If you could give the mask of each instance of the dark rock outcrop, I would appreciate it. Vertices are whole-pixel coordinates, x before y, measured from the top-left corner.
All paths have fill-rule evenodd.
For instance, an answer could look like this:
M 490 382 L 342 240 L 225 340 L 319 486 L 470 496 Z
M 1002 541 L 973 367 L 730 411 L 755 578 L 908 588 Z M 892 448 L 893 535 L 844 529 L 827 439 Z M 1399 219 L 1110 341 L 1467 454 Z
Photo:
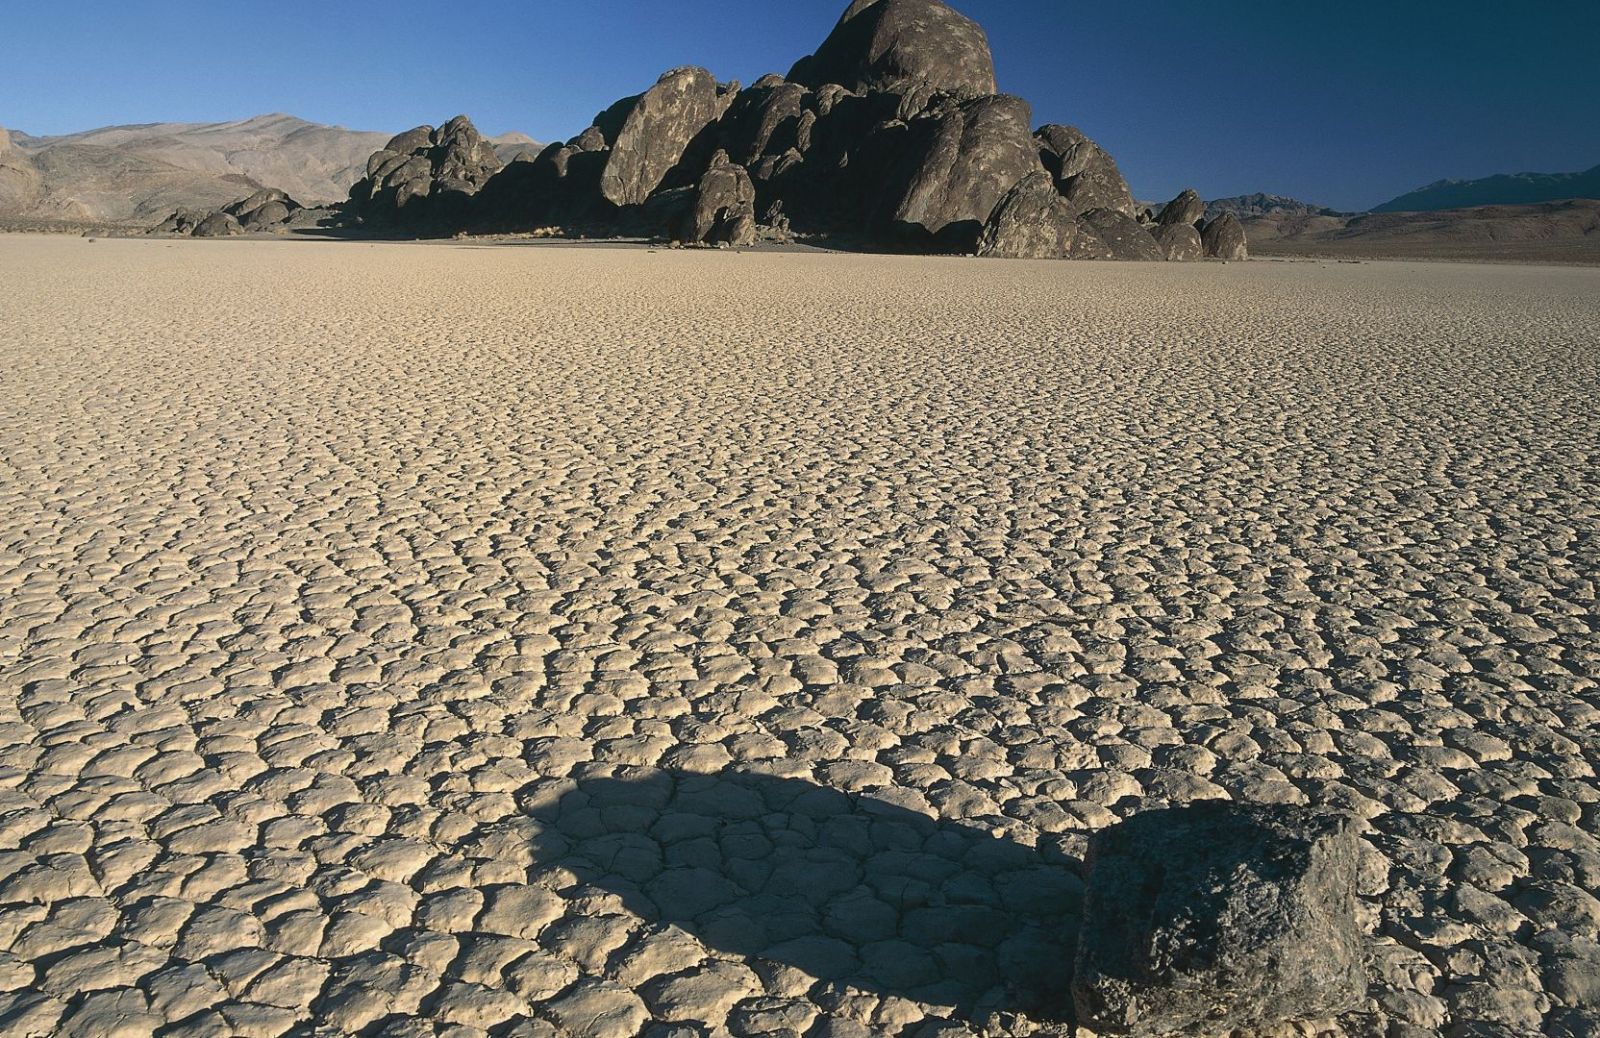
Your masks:
M 1219 1035 L 1237 1029 L 1334 1015 L 1358 1007 L 1365 993 L 1361 944 L 1355 914 L 1358 843 L 1349 818 L 1305 808 L 1210 801 L 1137 815 L 1092 837 L 1087 860 L 1088 881 L 1072 987 L 1078 1023 L 1100 1034 L 1148 1038 L 1191 1029 Z
M 734 162 L 749 167 L 764 156 L 780 156 L 790 151 L 803 152 L 809 148 L 809 139 L 802 136 L 802 124 L 814 124 L 816 115 L 810 106 L 814 101 L 806 87 L 769 75 L 741 91 L 733 100 L 720 124 L 722 146 Z
M 1078 221 L 1078 233 L 1073 242 L 1071 258 L 1088 259 L 1152 261 L 1165 259 L 1166 255 L 1145 226 L 1126 213 L 1115 209 L 1099 208 L 1082 214 Z
M 905 149 L 909 173 L 891 216 L 896 225 L 917 228 L 945 244 L 970 249 L 1000 200 L 1024 177 L 1040 168 L 1029 131 L 1030 109 L 1024 100 L 1006 95 L 994 95 L 938 106 L 909 124 Z
M 149 230 L 149 234 L 192 235 L 195 230 L 210 213 L 184 206 L 175 211 L 159 224 Z
M 248 231 L 267 230 L 287 222 L 303 207 L 285 192 L 274 188 L 265 188 L 243 199 L 222 208 L 222 212 L 232 216 Z
M 1079 213 L 1095 209 L 1112 209 L 1134 217 L 1136 204 L 1118 166 L 1109 154 L 1075 127 L 1049 123 L 1035 133 L 1040 160 L 1056 179 L 1058 188 Z
M 1204 225 L 1201 232 L 1205 256 L 1227 260 L 1243 260 L 1247 258 L 1247 247 L 1244 229 L 1238 219 L 1231 213 L 1225 213 Z
M 977 248 L 978 255 L 1005 258 L 1062 259 L 1070 257 L 1078 229 L 1071 207 L 1056 189 L 1051 175 L 1040 170 L 1029 174 L 1011 188 L 991 214 L 980 236 Z
M 226 212 L 218 211 L 205 216 L 192 231 L 193 237 L 219 237 L 243 234 L 244 229 L 236 218 Z
M 1177 226 L 1181 225 L 1193 227 L 1205 216 L 1206 205 L 1195 190 L 1185 189 L 1163 208 L 1157 222 L 1162 226 Z
M 703 69 L 684 67 L 667 72 L 629 107 L 614 136 L 605 133 L 606 127 L 596 124 L 611 148 L 600 177 L 600 193 L 615 206 L 642 205 L 666 180 L 669 174 L 686 162 L 693 164 L 692 148 L 726 109 L 738 87 L 720 88 L 712 75 Z
M 1033 131 L 1027 102 L 995 92 L 993 62 L 983 30 L 939 0 L 854 0 L 822 46 L 784 77 L 765 75 L 748 89 L 719 84 L 706 69 L 672 69 L 644 92 L 617 100 L 576 137 L 500 169 L 491 149 L 462 118 L 436 132 L 425 126 L 398 136 L 370 159 L 367 176 L 352 191 L 351 212 L 367 224 L 435 234 L 463 230 L 664 237 L 693 242 L 739 242 L 796 235 L 824 237 L 857 246 L 1029 256 L 1141 259 L 1187 258 L 1194 252 L 1186 236 L 1166 235 L 1160 244 L 1134 217 L 1138 210 L 1114 160 L 1079 130 L 1056 124 Z
M 725 152 L 718 150 L 693 192 L 688 207 L 678 219 L 674 237 L 681 242 L 742 246 L 752 244 L 758 239 L 755 215 L 755 189 L 745 168 L 731 162 Z
M 970 97 L 997 93 L 994 66 L 986 35 L 980 26 L 938 0 L 853 0 L 831 33 L 814 54 L 800 60 L 786 78 L 814 89 L 836 83 L 854 92 L 881 91 L 904 94 L 943 92 Z
M 285 192 L 274 188 L 263 188 L 244 198 L 211 212 L 185 207 L 175 211 L 147 233 L 204 237 L 228 236 L 250 232 L 276 231 L 284 227 L 307 210 Z
M 410 224 L 446 224 L 466 220 L 469 201 L 503 166 L 492 144 L 481 135 L 466 116 L 457 116 L 438 129 L 423 125 L 396 136 L 368 159 L 367 176 L 351 188 L 350 199 L 357 214 L 365 221 L 379 225 Z
M 1153 237 L 1167 259 L 1171 261 L 1186 261 L 1202 259 L 1204 252 L 1201 236 L 1194 226 L 1187 224 L 1159 225 L 1151 229 Z
M 293 226 L 310 226 L 329 214 L 327 210 L 309 210 L 280 189 L 265 188 L 212 212 L 181 207 L 147 233 L 156 234 L 213 237 L 245 233 L 278 232 Z

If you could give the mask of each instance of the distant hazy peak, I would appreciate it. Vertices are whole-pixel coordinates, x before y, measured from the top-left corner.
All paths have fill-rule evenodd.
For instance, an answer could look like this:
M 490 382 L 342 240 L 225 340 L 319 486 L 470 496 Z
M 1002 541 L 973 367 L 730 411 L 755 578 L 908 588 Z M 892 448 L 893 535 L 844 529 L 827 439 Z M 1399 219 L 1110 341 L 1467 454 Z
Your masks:
M 1372 212 L 1424 212 L 1492 205 L 1522 205 L 1576 198 L 1600 199 L 1600 165 L 1581 172 L 1552 174 L 1529 172 L 1502 174 L 1476 179 L 1442 179 L 1375 207 Z

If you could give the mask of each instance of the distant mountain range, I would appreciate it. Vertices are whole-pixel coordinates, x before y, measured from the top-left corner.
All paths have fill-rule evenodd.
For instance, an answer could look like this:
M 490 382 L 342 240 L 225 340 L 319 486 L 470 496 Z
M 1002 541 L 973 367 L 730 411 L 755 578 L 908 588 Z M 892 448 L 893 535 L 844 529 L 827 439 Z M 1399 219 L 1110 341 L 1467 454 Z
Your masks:
M 351 185 L 364 176 L 368 156 L 385 145 L 391 134 L 314 123 L 285 114 L 270 114 L 227 123 L 159 123 L 107 127 L 59 136 L 37 137 L 0 128 L 0 219 L 23 222 L 149 226 L 179 207 L 218 208 L 265 187 L 279 188 L 307 205 L 344 200 Z M 524 135 L 513 133 L 490 139 L 506 162 L 524 153 L 537 153 L 539 145 Z
M 1351 258 L 1494 259 L 1523 261 L 1600 263 L 1600 166 L 1582 173 L 1501 175 L 1475 180 L 1441 181 L 1402 196 L 1364 213 L 1345 213 L 1288 197 L 1257 193 L 1213 200 L 1206 205 L 1207 219 L 1231 211 L 1243 224 L 1254 254 Z
M 1600 165 L 1582 172 L 1549 174 L 1533 173 L 1504 174 L 1473 180 L 1441 180 L 1372 208 L 1374 213 L 1427 212 L 1491 205 L 1527 205 L 1571 199 L 1600 199 Z

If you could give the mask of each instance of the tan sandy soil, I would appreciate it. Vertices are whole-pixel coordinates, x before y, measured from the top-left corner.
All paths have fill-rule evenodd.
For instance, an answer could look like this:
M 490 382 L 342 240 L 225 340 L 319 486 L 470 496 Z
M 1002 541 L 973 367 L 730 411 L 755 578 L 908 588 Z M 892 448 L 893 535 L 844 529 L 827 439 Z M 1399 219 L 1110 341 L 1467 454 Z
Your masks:
M 1368 850 L 1360 887 L 1374 954 L 1371 1004 L 1339 1023 L 1347 1034 L 1592 1034 L 1600 985 L 1600 710 L 1596 575 L 1600 562 L 1600 271 L 1389 264 L 1114 265 L 562 247 L 87 240 L 17 236 L 0 241 L 0 1034 L 25 1035 L 901 1035 L 1026 1034 L 1059 1016 L 1087 833 L 1146 807 L 1210 797 L 1335 804 L 1362 817 Z

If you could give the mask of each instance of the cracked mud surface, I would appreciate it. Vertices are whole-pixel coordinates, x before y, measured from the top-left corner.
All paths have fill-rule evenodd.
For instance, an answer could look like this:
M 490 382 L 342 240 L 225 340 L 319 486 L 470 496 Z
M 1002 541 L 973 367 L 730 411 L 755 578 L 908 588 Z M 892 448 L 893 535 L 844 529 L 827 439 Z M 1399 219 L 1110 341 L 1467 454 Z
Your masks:
M 1363 916 L 1374 954 L 1370 1004 L 1333 1027 L 1350 1035 L 1591 1035 L 1600 1024 L 1600 646 L 1595 575 L 1600 568 L 1600 271 L 1392 264 L 1109 265 L 564 248 L 102 241 L 0 237 L 0 1033 L 11 1035 L 816 1035 L 1023 1033 L 1058 1026 L 1087 833 L 1144 808 L 1210 797 L 1338 805 L 1364 821 Z

